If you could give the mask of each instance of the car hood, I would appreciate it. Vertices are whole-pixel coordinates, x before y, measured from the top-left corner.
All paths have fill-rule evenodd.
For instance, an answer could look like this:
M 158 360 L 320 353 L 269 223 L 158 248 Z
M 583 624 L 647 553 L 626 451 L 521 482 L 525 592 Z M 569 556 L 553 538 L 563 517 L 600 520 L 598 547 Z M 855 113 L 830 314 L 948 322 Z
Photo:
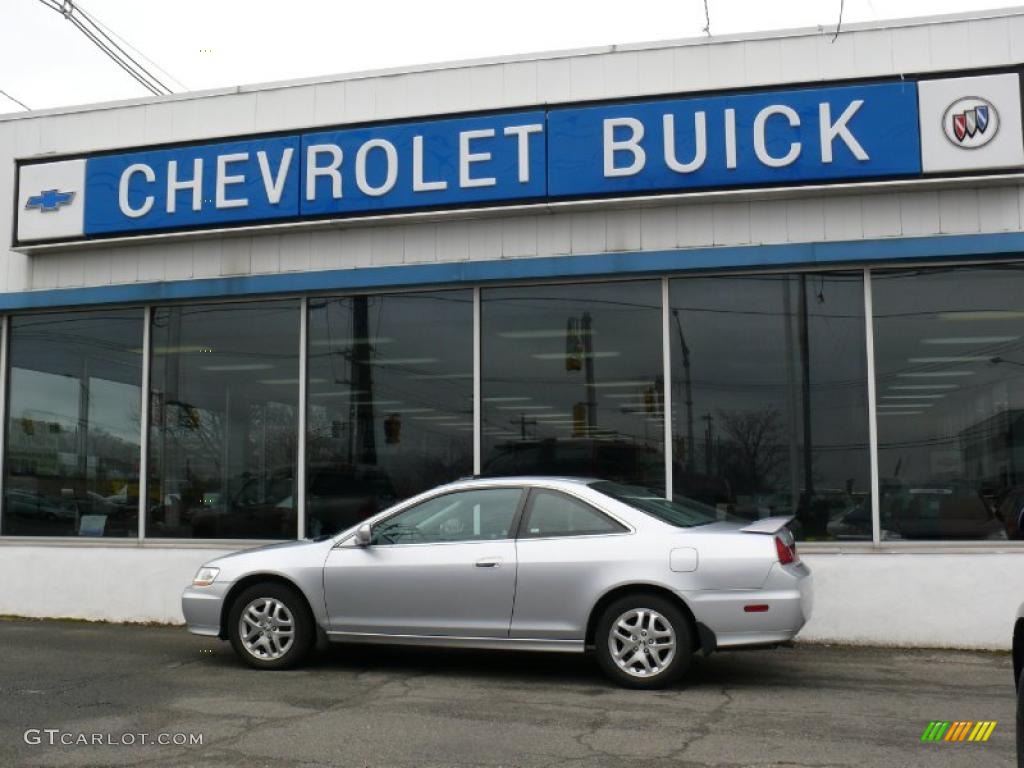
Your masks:
M 324 541 L 304 540 L 278 542 L 262 546 L 239 550 L 218 557 L 206 564 L 209 565 L 215 565 L 220 562 L 244 556 L 254 555 L 273 550 L 301 550 L 324 545 Z

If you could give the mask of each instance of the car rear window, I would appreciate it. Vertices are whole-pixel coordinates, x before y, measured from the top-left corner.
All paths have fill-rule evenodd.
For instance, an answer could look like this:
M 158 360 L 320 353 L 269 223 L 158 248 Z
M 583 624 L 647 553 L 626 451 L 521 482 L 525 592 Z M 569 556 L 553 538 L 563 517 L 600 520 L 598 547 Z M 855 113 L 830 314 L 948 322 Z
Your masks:
M 607 481 L 591 483 L 590 487 L 616 500 L 676 527 L 692 527 L 716 522 L 719 518 L 718 512 L 715 508 L 684 497 L 676 497 L 672 502 L 651 490 L 638 486 L 624 485 Z

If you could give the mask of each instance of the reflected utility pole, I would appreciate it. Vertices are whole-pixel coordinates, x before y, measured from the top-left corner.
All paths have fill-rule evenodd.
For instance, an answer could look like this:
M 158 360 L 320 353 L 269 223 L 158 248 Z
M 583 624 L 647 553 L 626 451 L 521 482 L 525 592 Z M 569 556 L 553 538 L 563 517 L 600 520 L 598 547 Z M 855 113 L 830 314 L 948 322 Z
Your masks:
M 592 318 L 589 312 L 584 312 L 581 319 L 580 330 L 582 336 L 586 395 L 587 399 L 587 418 L 588 432 L 592 435 L 597 424 L 596 411 L 597 407 L 594 366 L 594 356 L 592 326 Z
M 678 309 L 672 309 L 681 346 L 684 379 L 684 383 L 687 431 L 686 436 L 686 467 L 689 472 L 694 471 L 694 424 L 690 351 L 686 342 L 681 323 Z
M 805 515 L 808 522 L 812 522 L 811 505 L 814 496 L 812 434 L 810 391 L 809 340 L 806 274 L 800 274 L 799 313 L 799 341 L 801 361 L 801 387 L 803 426 L 803 458 Z
M 352 393 L 350 399 L 350 458 L 354 458 L 354 463 L 375 464 L 377 460 L 375 443 L 372 368 L 372 346 L 370 342 L 368 308 L 368 296 L 356 296 L 352 300 L 353 324 L 353 343 L 351 361 L 351 371 Z

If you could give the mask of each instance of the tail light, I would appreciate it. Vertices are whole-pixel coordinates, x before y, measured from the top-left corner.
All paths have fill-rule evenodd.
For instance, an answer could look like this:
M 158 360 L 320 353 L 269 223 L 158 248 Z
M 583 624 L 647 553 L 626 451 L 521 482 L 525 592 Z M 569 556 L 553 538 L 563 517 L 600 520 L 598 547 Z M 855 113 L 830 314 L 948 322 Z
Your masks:
M 798 561 L 795 542 L 791 544 L 787 544 L 780 536 L 775 536 L 775 543 L 779 562 L 783 565 L 790 564 Z

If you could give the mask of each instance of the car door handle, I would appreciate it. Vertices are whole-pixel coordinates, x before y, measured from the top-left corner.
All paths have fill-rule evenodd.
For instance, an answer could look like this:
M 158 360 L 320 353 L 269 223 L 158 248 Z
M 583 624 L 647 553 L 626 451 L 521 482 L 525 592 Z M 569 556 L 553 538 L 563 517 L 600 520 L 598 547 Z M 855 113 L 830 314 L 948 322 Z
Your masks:
M 485 568 L 495 568 L 500 567 L 503 558 L 494 558 L 484 558 L 476 561 L 476 567 Z

